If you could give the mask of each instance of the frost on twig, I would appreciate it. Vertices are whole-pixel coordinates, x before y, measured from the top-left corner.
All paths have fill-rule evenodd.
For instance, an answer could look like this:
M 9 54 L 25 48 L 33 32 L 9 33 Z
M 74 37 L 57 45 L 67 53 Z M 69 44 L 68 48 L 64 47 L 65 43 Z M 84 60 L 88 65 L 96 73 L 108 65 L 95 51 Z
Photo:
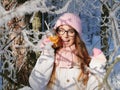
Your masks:
M 46 0 L 29 0 L 31 1 L 27 1 L 23 4 L 12 10 L 8 11 L 4 11 L 4 9 L 0 10 L 5 12 L 0 13 L 0 23 L 1 21 L 0 26 L 7 22 L 9 20 L 13 18 L 14 17 L 18 16 L 22 16 L 26 14 L 31 14 L 31 13 L 39 11 L 43 13 L 47 12 L 51 14 L 59 14 L 67 11 L 67 9 L 69 5 L 72 0 L 69 0 L 66 4 L 65 6 L 58 10 L 56 10 L 54 6 L 48 7 L 46 4 Z M 54 12 L 53 10 L 54 8 Z

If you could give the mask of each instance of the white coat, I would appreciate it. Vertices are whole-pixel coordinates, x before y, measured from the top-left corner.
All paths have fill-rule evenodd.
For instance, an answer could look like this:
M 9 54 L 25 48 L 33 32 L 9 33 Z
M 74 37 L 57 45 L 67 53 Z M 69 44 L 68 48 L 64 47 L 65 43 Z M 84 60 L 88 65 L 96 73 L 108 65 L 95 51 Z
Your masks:
M 33 69 L 29 78 L 29 82 L 31 87 L 26 89 L 25 88 L 23 89 L 19 89 L 22 90 L 98 90 L 100 83 L 102 83 L 102 80 L 104 76 L 105 72 L 104 68 L 103 67 L 105 66 L 106 60 L 104 54 L 102 53 L 95 57 L 92 57 L 92 59 L 90 63 L 90 66 L 89 71 L 90 69 L 92 73 L 90 73 L 89 78 L 87 85 L 88 86 L 85 86 L 80 82 L 77 81 L 77 78 L 80 73 L 80 69 L 76 67 L 70 68 L 71 69 L 61 68 L 56 68 L 56 78 L 57 76 L 56 80 L 55 85 L 53 85 L 52 89 L 48 89 L 46 88 L 48 83 L 49 82 L 53 67 L 54 63 L 54 50 L 49 50 L 48 52 L 48 50 L 44 52 L 43 51 L 40 57 L 38 59 L 34 68 Z M 104 88 L 100 89 L 103 90 L 103 89 Z

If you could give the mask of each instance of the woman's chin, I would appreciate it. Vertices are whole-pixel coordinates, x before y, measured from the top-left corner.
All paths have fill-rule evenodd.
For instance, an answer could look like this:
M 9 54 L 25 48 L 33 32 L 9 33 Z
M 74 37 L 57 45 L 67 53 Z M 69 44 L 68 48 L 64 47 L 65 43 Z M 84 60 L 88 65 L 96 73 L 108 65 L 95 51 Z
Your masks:
M 65 47 L 70 47 L 72 45 L 70 44 L 64 44 Z

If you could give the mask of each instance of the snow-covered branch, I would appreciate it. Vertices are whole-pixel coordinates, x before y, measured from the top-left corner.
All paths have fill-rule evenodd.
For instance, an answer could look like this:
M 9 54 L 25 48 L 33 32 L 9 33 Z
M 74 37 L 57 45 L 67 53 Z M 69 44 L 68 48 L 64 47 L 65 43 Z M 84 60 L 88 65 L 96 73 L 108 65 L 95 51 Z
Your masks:
M 111 90 L 110 87 L 109 83 L 108 82 L 108 78 L 115 65 L 119 62 L 120 62 L 120 55 L 118 55 L 112 63 L 107 70 L 106 74 L 103 80 L 103 84 L 107 84 L 107 85 L 109 89 L 110 90 Z M 111 88 L 112 88 L 112 87 L 111 86 Z
M 26 14 L 30 14 L 34 12 L 39 11 L 43 13 L 47 12 L 51 14 L 59 14 L 67 11 L 67 9 L 69 5 L 72 0 L 69 0 L 66 4 L 65 6 L 58 10 L 55 9 L 55 6 L 50 6 L 49 8 L 46 4 L 47 1 L 45 0 L 32 0 L 28 1 L 21 5 L 16 8 L 9 11 L 5 11 L 2 9 L 4 12 L 2 12 L 2 14 L 0 16 L 0 23 L 1 21 L 0 26 L 7 22 L 9 20 L 13 18 L 14 17 L 18 16 L 22 16 Z M 54 12 L 53 10 L 54 8 Z

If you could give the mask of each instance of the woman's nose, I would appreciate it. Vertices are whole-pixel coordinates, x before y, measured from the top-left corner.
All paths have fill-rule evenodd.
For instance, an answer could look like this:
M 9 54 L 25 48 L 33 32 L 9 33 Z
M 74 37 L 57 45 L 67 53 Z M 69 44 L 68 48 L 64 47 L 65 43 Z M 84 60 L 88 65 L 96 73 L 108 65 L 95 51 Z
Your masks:
M 65 32 L 64 35 L 66 37 L 68 37 L 68 32 Z

